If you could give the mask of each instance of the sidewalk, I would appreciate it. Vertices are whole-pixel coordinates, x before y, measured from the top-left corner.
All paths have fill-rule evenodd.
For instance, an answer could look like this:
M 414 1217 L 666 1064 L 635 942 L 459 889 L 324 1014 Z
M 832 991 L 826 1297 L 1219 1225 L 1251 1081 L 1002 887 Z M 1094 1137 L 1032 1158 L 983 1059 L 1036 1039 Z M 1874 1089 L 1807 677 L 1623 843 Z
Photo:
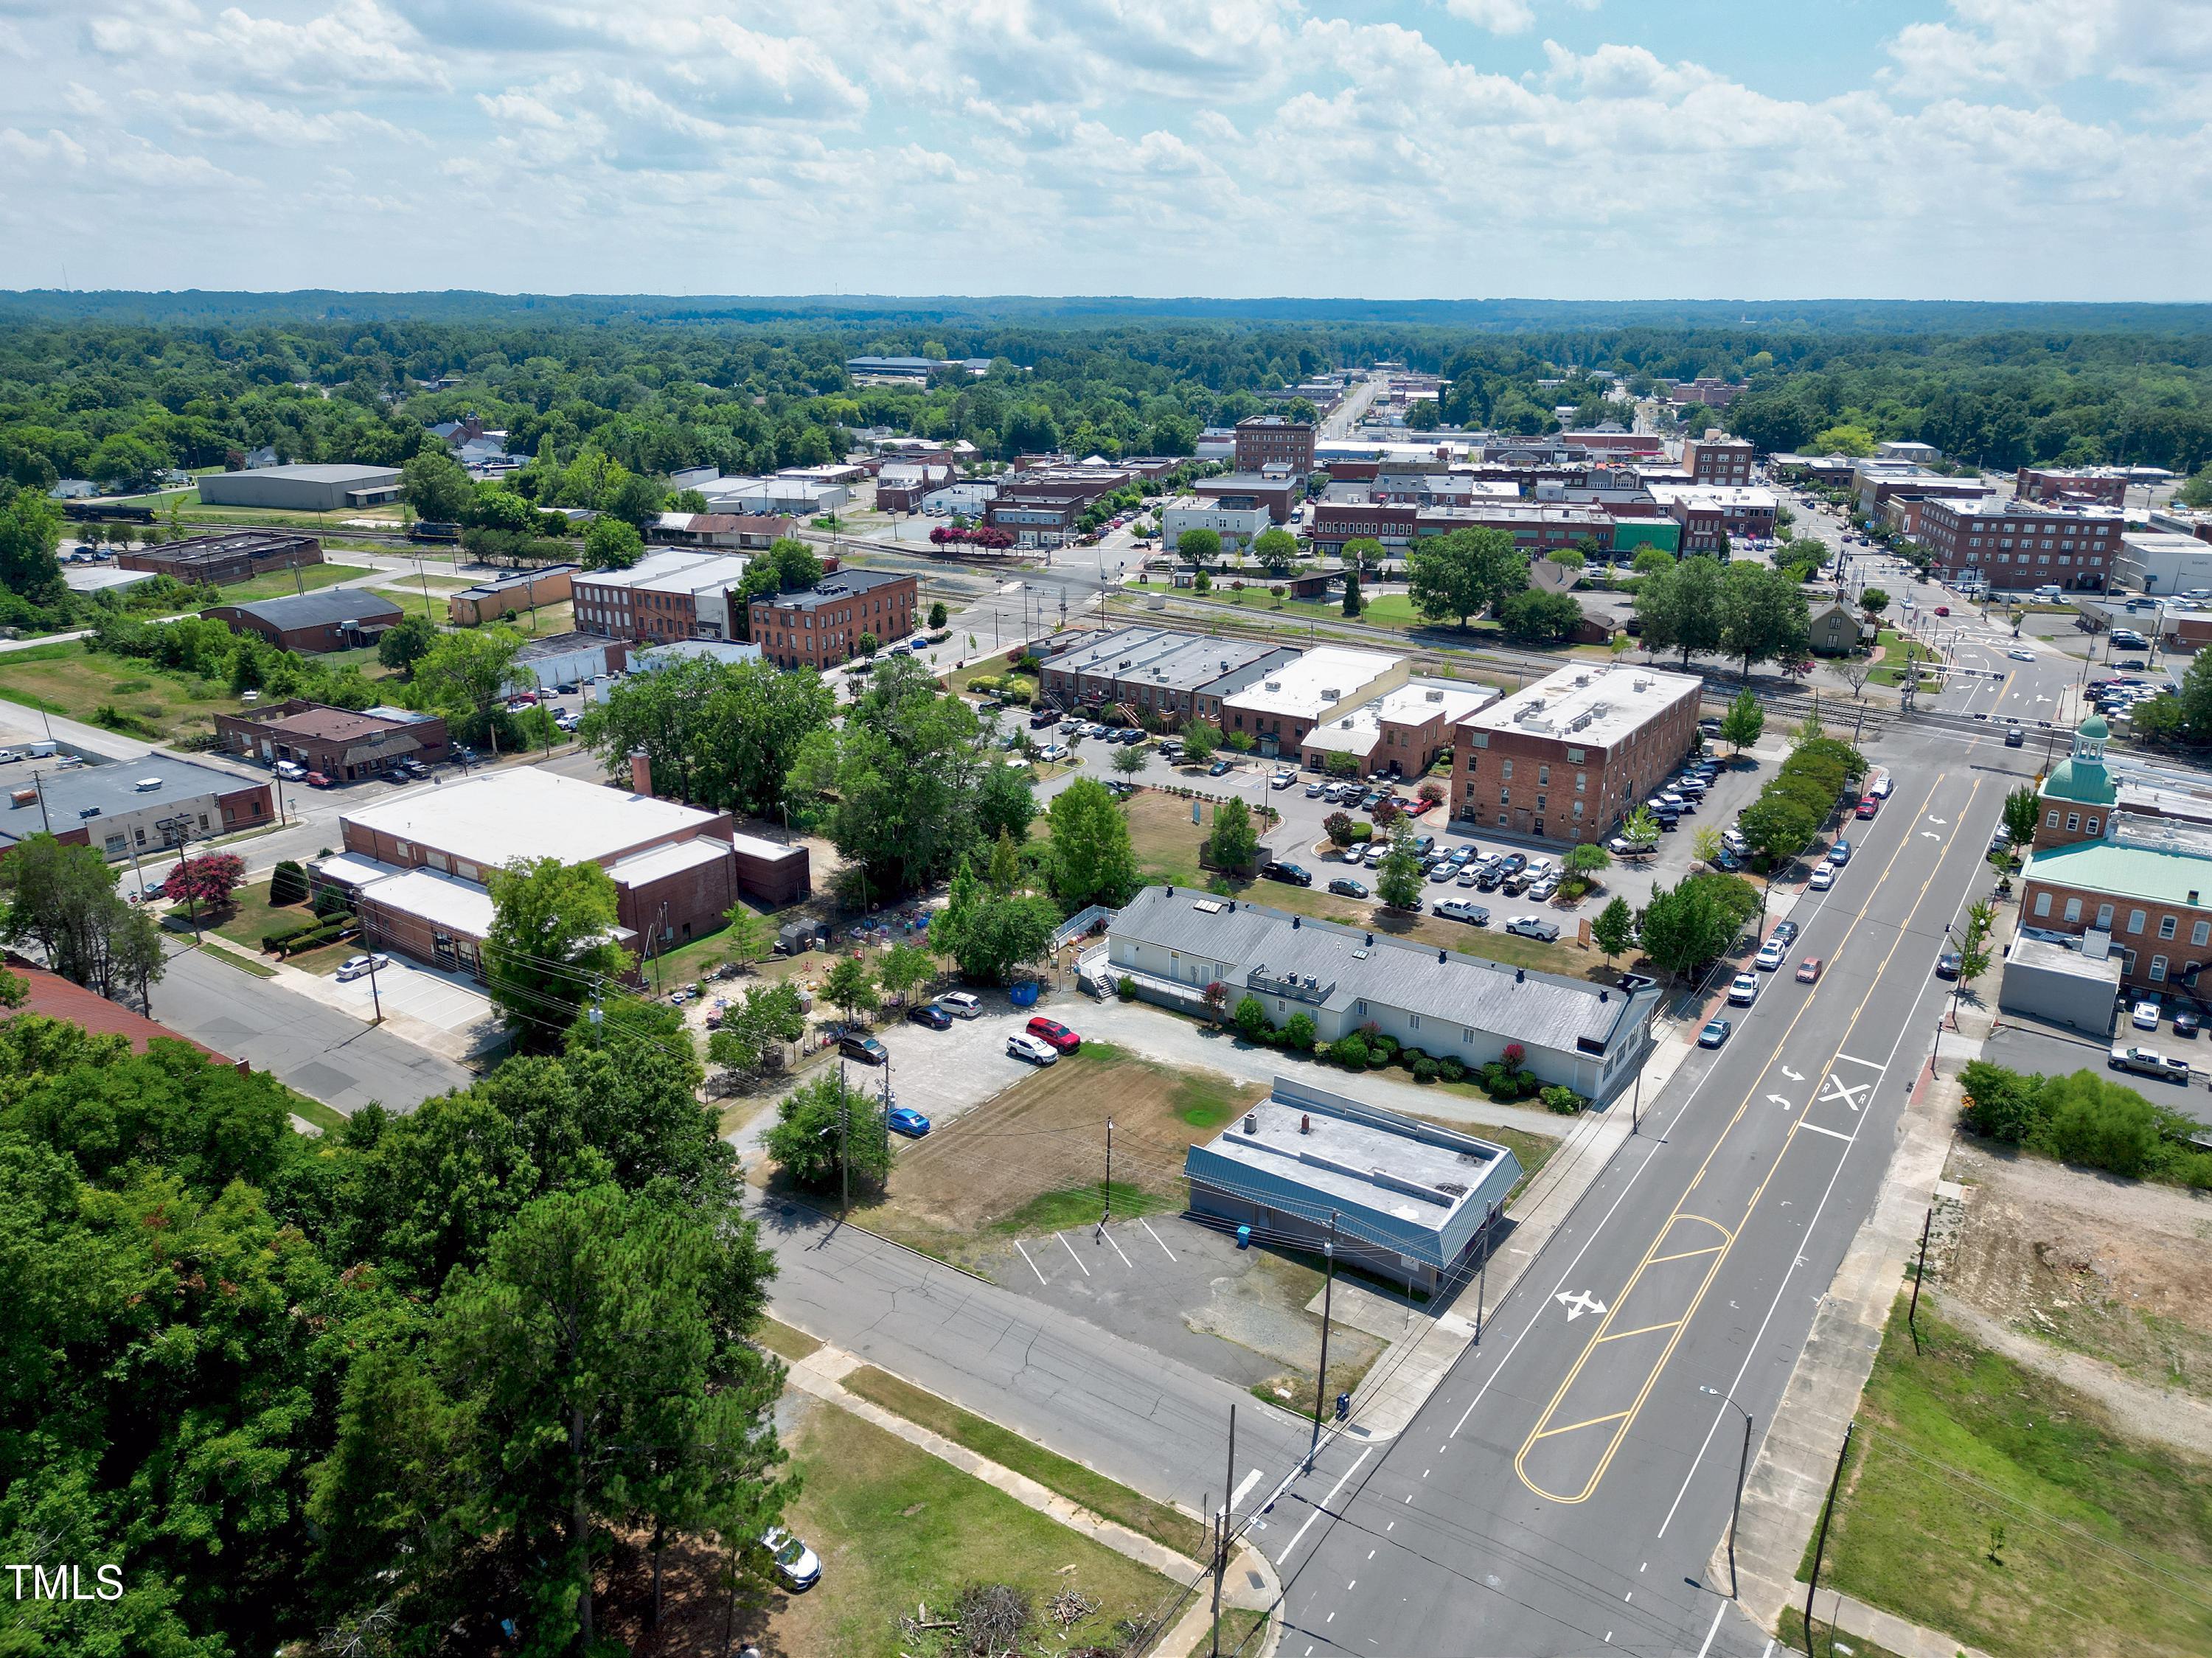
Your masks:
M 1937 1043 L 1937 1075 L 1931 1078 L 1924 1063 L 1898 1128 L 1899 1140 L 1875 1207 L 1856 1236 L 1826 1291 L 1745 1485 L 1737 1546 L 1742 1610 L 1762 1627 L 1773 1630 L 1785 1605 L 1803 1608 L 1807 1585 L 1798 1576 L 1821 1513 L 1846 1426 L 1855 1413 L 1943 1172 L 1962 1096 L 1957 1078 L 1963 1064 L 1978 1056 L 1992 1021 L 1991 1009 L 1961 1003 L 1960 1030 L 1943 1029 Z M 1986 1658 L 1957 1641 L 1824 1587 L 1815 1603 L 1815 1619 L 1909 1658 Z M 1717 1582 L 1725 1581 L 1729 1568 L 1724 1537 L 1708 1564 Z
M 842 1379 L 865 1363 L 861 1357 L 827 1344 L 787 1367 L 788 1381 L 799 1390 L 865 1419 L 1066 1527 L 1182 1586 L 1206 1576 L 1208 1567 L 1116 1522 L 1101 1517 L 1026 1476 L 1014 1472 L 909 1419 L 845 1389 Z M 1255 1549 L 1239 1545 L 1223 1588 L 1223 1607 L 1255 1608 L 1273 1607 L 1281 1598 L 1281 1586 L 1272 1563 Z M 1189 1605 L 1154 1647 L 1162 1658 L 1183 1658 L 1206 1633 L 1212 1613 L 1212 1592 L 1202 1584 Z M 1272 1652 L 1275 1640 L 1273 1632 L 1252 1658 Z

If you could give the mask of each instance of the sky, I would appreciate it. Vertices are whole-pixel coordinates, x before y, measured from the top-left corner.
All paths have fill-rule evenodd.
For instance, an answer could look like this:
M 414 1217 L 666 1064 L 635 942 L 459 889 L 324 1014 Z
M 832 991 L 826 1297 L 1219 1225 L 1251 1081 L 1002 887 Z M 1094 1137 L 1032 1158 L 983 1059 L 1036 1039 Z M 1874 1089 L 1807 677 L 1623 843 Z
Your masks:
M 2212 286 L 2212 0 L 0 0 L 0 287 L 795 294 L 1621 298 L 1849 297 L 2204 301 Z

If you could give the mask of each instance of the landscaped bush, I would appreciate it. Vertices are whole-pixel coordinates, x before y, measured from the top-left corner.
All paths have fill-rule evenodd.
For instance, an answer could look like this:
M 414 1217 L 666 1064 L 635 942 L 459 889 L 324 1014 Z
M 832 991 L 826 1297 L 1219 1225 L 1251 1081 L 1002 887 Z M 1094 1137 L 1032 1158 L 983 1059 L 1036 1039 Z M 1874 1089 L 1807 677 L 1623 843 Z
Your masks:
M 337 911 L 327 915 L 319 914 L 313 919 L 265 933 L 261 937 L 261 947 L 264 953 L 305 947 L 301 941 L 314 935 L 352 926 L 356 919 L 353 914 L 341 906 Z
M 1476 1080 L 1493 1101 L 1503 1103 L 1517 1102 L 1536 1094 L 1542 1084 L 1534 1072 L 1510 1066 L 1501 1061 L 1491 1061 L 1476 1072 Z
M 1370 1052 L 1366 1041 L 1355 1032 L 1340 1039 L 1330 1046 L 1328 1056 L 1331 1060 L 1349 1069 L 1365 1069 L 1370 1061 Z
M 1409 1069 L 1429 1056 L 1418 1048 L 1408 1046 L 1399 1048 L 1395 1056 L 1397 1063 Z
M 1399 1045 L 1395 1039 L 1384 1033 L 1371 1029 L 1362 1030 L 1371 1055 L 1376 1056 L 1370 1062 L 1387 1065 L 1398 1052 Z
M 269 902 L 273 908 L 283 908 L 299 903 L 307 896 L 308 884 L 304 867 L 298 861 L 287 859 L 280 862 L 272 872 Z
M 1540 1095 L 1541 1102 L 1552 1112 L 1561 1114 L 1573 1114 L 1580 1112 L 1587 1103 L 1586 1100 L 1571 1088 L 1565 1085 L 1553 1085 L 1542 1089 Z
M 1117 998 L 1123 1002 L 1133 1002 L 1138 999 L 1138 988 L 1133 977 L 1125 974 L 1119 980 L 1115 987 Z
M 1352 826 L 1349 835 L 1349 844 L 1358 845 L 1371 842 L 1375 827 L 1368 822 L 1355 822 Z
M 344 893 L 334 886 L 326 886 L 315 893 L 313 906 L 316 914 L 327 919 L 346 911 L 347 901 Z
M 1317 1033 L 1315 1023 L 1310 1015 L 1302 1011 L 1292 1015 L 1282 1028 L 1280 1034 L 1282 1045 L 1293 1052 L 1303 1053 L 1311 1052 L 1316 1044 Z
M 1437 1080 L 1440 1073 L 1440 1067 L 1437 1061 L 1425 1055 L 1414 1062 L 1410 1068 L 1416 1083 L 1431 1083 Z
M 1457 1083 L 1464 1080 L 1468 1073 L 1467 1068 L 1463 1062 L 1455 1057 L 1447 1057 L 1439 1060 L 1439 1070 L 1443 1079 L 1449 1082 Z
M 2024 1074 L 1978 1060 L 1966 1066 L 1960 1078 L 1967 1096 L 1961 1123 L 1972 1133 L 2077 1164 L 2131 1178 L 2156 1179 L 2202 1189 L 2212 1189 L 2212 1155 L 2187 1143 L 2197 1125 L 2185 1115 L 2155 1103 L 2129 1086 L 2087 1069 L 2063 1077 Z

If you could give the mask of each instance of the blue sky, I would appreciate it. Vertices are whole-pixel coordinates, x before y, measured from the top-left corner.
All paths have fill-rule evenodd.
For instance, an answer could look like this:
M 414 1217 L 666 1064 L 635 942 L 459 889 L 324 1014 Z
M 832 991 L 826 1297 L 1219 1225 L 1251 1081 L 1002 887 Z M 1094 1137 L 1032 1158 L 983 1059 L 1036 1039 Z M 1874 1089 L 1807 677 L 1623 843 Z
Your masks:
M 1429 296 L 2212 299 L 2212 0 L 123 0 L 0 2 L 0 286 L 477 288 L 509 290 Z

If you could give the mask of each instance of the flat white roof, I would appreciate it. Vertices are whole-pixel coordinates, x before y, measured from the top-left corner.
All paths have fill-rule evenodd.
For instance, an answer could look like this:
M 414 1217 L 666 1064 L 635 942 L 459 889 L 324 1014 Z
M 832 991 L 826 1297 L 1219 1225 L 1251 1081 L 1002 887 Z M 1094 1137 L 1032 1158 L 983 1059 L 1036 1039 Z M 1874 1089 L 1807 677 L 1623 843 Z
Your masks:
M 1655 501 L 1666 505 L 1680 500 L 1692 505 L 1772 508 L 1778 503 L 1772 490 L 1759 486 L 1715 485 L 1693 483 L 1683 484 L 1654 481 L 1647 483 L 1646 488 Z
M 1437 679 L 1413 679 L 1405 685 L 1315 727 L 1304 740 L 1304 746 L 1324 750 L 1344 751 L 1366 756 L 1379 739 L 1383 722 L 1417 723 L 1440 717 L 1449 727 L 1497 697 L 1498 693 L 1488 687 Z
M 1268 714 L 1283 714 L 1315 719 L 1360 695 L 1369 685 L 1405 660 L 1403 656 L 1339 647 L 1324 647 L 1309 650 L 1297 659 L 1267 671 L 1262 677 L 1223 700 L 1224 707 Z
M 1594 745 L 1611 746 L 1686 696 L 1694 699 L 1702 694 L 1703 681 L 1695 676 L 1615 664 L 1568 666 L 1459 722 L 1472 730 L 1582 739 Z
M 515 859 L 556 858 L 568 864 L 610 860 L 653 842 L 712 823 L 714 815 L 672 802 L 618 791 L 532 767 L 506 771 L 433 788 L 343 814 L 343 820 L 399 839 L 440 849 L 489 870 Z
M 654 550 L 628 569 L 580 572 L 573 579 L 576 583 L 635 589 L 667 584 L 679 591 L 691 591 L 724 579 L 732 584 L 741 580 L 749 561 L 738 555 L 686 548 Z M 730 567 L 730 573 L 723 579 L 714 567 Z
M 362 896 L 386 908 L 413 915 L 445 930 L 479 938 L 487 937 L 493 926 L 495 908 L 485 887 L 425 868 L 409 870 L 382 878 L 363 887 Z
M 728 859 L 732 855 L 729 843 L 704 835 L 691 840 L 664 845 L 613 864 L 607 872 L 617 884 L 635 886 L 690 869 Z

